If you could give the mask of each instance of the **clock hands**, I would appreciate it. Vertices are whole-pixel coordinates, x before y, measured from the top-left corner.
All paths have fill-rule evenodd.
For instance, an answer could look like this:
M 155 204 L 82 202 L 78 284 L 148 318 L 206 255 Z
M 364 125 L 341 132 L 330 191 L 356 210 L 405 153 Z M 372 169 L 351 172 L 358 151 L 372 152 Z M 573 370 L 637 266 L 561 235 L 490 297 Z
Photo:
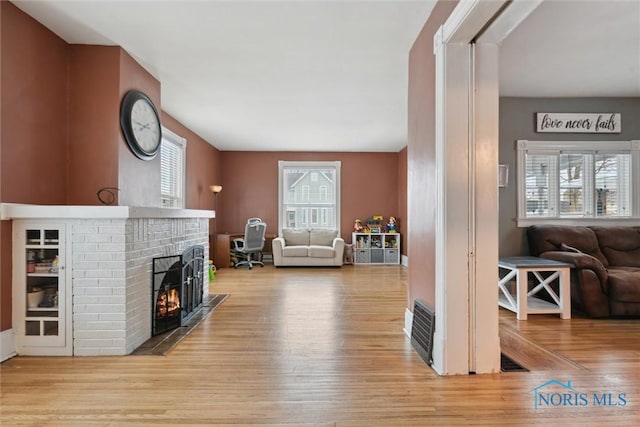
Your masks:
M 133 119 L 133 123 L 139 126 L 140 126 L 139 130 L 145 130 L 143 129 L 151 130 L 151 124 L 149 123 L 144 124 L 138 121 L 134 120 Z

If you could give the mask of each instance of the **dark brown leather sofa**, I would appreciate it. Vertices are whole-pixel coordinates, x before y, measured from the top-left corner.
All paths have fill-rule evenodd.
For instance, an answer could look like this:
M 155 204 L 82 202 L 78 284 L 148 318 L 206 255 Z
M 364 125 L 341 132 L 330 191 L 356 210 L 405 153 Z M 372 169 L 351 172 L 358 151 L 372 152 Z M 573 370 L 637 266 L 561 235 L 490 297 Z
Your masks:
M 623 316 L 640 316 L 640 227 L 632 226 L 574 226 L 536 225 L 528 228 L 527 235 L 531 255 L 570 263 L 574 265 L 571 271 L 571 293 L 572 307 L 592 317 Z

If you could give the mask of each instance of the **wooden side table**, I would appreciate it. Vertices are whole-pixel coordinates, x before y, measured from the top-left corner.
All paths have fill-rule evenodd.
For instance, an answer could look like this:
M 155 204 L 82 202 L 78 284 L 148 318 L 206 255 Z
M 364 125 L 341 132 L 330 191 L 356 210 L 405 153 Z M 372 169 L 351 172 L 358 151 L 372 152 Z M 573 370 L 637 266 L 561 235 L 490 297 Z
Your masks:
M 562 319 L 571 319 L 570 292 L 570 272 L 571 264 L 540 258 L 528 256 L 519 256 L 517 257 L 504 257 L 499 259 L 499 306 L 503 307 L 516 313 L 518 320 L 527 320 L 527 314 L 559 313 Z M 535 296 L 544 289 L 554 302 L 545 301 Z M 530 291 L 528 286 L 530 274 L 537 283 Z M 515 279 L 515 296 L 506 285 Z M 558 295 L 550 286 L 555 280 L 559 280 Z M 542 277 L 542 272 L 552 273 L 546 277 Z

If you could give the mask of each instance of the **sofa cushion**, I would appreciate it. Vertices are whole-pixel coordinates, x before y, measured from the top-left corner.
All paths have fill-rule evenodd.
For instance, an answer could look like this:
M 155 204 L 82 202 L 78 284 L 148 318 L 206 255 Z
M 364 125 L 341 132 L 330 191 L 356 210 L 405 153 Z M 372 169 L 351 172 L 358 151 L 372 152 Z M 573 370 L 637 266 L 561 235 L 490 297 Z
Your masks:
M 292 246 L 286 245 L 283 249 L 283 256 L 288 257 L 307 257 L 309 253 L 308 248 L 309 250 L 308 246 Z
M 284 228 L 282 231 L 282 236 L 285 240 L 285 245 L 300 246 L 307 246 L 310 244 L 309 237 L 309 229 L 304 229 Z
M 308 251 L 309 257 L 316 258 L 332 258 L 336 256 L 336 252 L 332 247 L 323 245 L 310 245 Z
M 629 302 L 640 302 L 640 268 L 634 268 L 628 267 L 623 269 L 621 268 L 614 267 L 609 269 L 608 274 L 608 290 L 609 298 L 616 301 Z
M 332 246 L 334 238 L 338 236 L 338 230 L 322 229 L 310 229 L 310 245 L 328 246 Z
M 600 249 L 598 240 L 594 231 L 588 227 L 580 226 L 570 226 L 546 225 L 535 225 L 528 228 L 527 233 L 531 255 L 536 256 L 545 252 L 562 250 L 562 245 L 574 248 L 586 254 L 592 255 L 596 258 L 607 268 L 609 264 L 607 258 L 604 256 Z
M 640 227 L 610 226 L 606 227 L 598 226 L 592 226 L 591 229 L 596 233 L 601 250 L 611 266 L 625 266 L 640 267 Z

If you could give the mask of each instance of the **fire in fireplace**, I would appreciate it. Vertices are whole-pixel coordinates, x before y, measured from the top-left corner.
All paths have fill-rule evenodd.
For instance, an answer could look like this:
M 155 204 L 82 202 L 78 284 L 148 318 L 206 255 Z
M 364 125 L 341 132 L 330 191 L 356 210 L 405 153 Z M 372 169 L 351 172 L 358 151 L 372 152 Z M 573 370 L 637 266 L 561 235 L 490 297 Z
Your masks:
M 153 261 L 152 298 L 152 336 L 160 334 L 179 327 L 201 308 L 203 303 L 204 269 L 204 246 L 197 245 L 191 247 L 184 251 L 182 255 L 178 255 L 154 258 Z

